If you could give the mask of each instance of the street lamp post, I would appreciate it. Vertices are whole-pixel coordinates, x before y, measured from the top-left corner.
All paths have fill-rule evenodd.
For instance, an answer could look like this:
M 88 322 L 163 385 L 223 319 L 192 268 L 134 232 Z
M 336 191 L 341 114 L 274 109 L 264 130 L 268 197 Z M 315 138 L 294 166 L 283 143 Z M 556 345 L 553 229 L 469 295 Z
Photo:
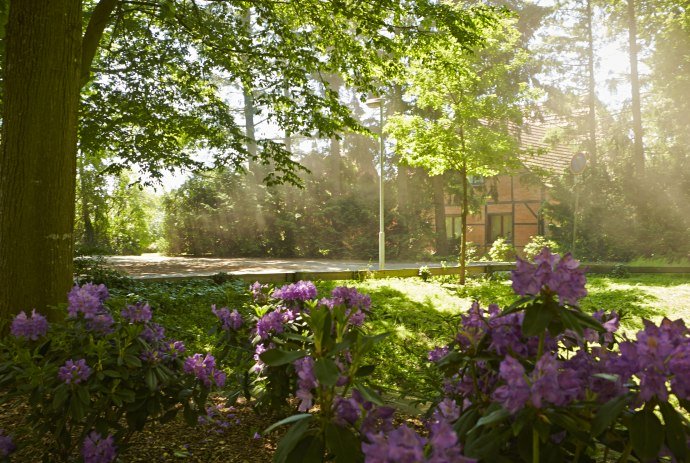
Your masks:
M 383 270 L 385 267 L 385 240 L 384 217 L 384 165 L 385 151 L 383 131 L 383 115 L 384 107 L 382 98 L 381 97 L 367 99 L 366 104 L 371 108 L 379 108 L 380 147 L 380 168 L 379 191 L 379 237 L 379 270 Z

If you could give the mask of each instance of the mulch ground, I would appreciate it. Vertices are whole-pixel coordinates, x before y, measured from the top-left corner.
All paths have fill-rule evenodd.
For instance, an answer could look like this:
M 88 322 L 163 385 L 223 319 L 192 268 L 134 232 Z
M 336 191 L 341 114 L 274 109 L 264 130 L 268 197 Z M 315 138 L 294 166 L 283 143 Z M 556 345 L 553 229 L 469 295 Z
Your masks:
M 215 399 L 214 403 L 224 411 L 224 422 L 222 426 L 216 423 L 191 427 L 184 422 L 180 414 L 175 420 L 165 424 L 150 424 L 140 433 L 134 435 L 126 448 L 119 455 L 118 462 L 165 462 L 182 462 L 205 463 L 225 462 L 238 463 L 265 463 L 271 462 L 278 438 L 274 435 L 259 437 L 255 436 L 256 431 L 260 432 L 273 422 L 274 418 L 258 415 L 247 403 L 240 403 L 230 410 L 224 407 L 221 399 Z M 45 453 L 49 437 L 40 442 L 33 441 L 29 436 L 23 436 L 21 430 L 25 425 L 26 407 L 16 403 L 0 404 L 0 427 L 13 437 L 19 448 L 12 461 L 29 463 L 55 460 Z M 75 462 L 79 458 L 75 454 Z

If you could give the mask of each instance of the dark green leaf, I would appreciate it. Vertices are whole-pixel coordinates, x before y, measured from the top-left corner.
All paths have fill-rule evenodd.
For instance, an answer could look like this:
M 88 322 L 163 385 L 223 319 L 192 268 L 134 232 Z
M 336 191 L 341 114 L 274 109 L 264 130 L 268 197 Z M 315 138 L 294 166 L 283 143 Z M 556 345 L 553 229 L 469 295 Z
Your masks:
M 475 428 L 490 425 L 504 420 L 510 416 L 510 412 L 503 408 L 498 409 L 494 411 L 483 417 L 476 422 Z
M 629 425 L 629 432 L 632 445 L 634 451 L 642 461 L 651 460 L 657 457 L 664 440 L 664 430 L 660 421 L 652 409 L 646 408 L 633 415 Z
M 260 354 L 261 360 L 270 366 L 278 366 L 290 363 L 307 355 L 307 352 L 301 350 L 295 351 L 288 351 L 280 349 L 271 349 Z
M 314 372 L 316 377 L 320 384 L 329 387 L 333 387 L 337 382 L 340 375 L 340 370 L 333 360 L 326 358 L 319 358 L 314 365 Z
M 308 413 L 304 413 L 302 414 L 298 414 L 290 416 L 279 421 L 271 425 L 264 430 L 262 434 L 267 434 L 269 433 L 278 427 L 298 421 L 303 420 L 308 418 L 312 418 L 312 415 Z
M 381 406 L 385 404 L 377 392 L 365 385 L 360 383 L 356 383 L 356 388 L 362 395 L 364 399 L 375 404 Z
M 664 420 L 666 440 L 668 446 L 678 461 L 686 461 L 688 455 L 687 438 L 687 431 L 683 426 L 681 417 L 674 407 L 667 402 L 660 402 L 660 409 Z
M 625 407 L 628 402 L 629 397 L 624 395 L 622 396 L 618 396 L 601 406 L 594 418 L 591 429 L 592 436 L 597 437 L 607 429 L 618 417 Z
M 539 305 L 528 306 L 525 312 L 525 315 L 522 327 L 523 334 L 526 336 L 538 336 L 544 333 L 549 324 L 554 317 L 554 313 L 546 307 Z
M 357 370 L 355 374 L 355 376 L 359 377 L 366 376 L 372 374 L 376 367 L 375 365 L 361 365 Z
M 145 381 L 150 391 L 155 391 L 158 385 L 158 381 L 152 369 L 147 369 L 145 373 Z
M 279 463 L 286 463 L 293 450 L 308 430 L 311 422 L 311 414 L 308 416 L 294 423 L 279 442 L 274 457 L 274 462 Z
M 53 409 L 57 411 L 59 409 L 64 405 L 67 400 L 69 396 L 69 390 L 67 384 L 62 384 L 56 388 L 52 403 Z
M 360 449 L 362 444 L 357 437 L 349 429 L 340 427 L 330 422 L 325 425 L 325 435 L 326 445 L 329 451 L 334 454 L 336 463 L 356 463 L 363 460 L 363 455 Z
M 301 439 L 290 453 L 285 463 L 322 463 L 324 458 L 324 443 L 319 435 L 308 434 Z
M 600 322 L 595 319 L 591 316 L 582 312 L 575 310 L 568 311 L 576 318 L 577 318 L 581 326 L 591 328 L 599 332 L 604 332 L 605 330 Z

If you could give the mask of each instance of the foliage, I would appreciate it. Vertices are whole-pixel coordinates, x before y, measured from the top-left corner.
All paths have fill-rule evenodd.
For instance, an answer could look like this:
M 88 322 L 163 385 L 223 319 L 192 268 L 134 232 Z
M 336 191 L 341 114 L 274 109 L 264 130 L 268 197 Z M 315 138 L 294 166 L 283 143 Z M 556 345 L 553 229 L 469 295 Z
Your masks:
M 557 253 L 560 252 L 560 248 L 558 247 L 557 243 L 541 235 L 537 235 L 530 237 L 530 242 L 526 244 L 523 250 L 523 257 L 527 260 L 533 260 L 536 255 L 545 247 L 549 248 L 553 252 Z
M 75 283 L 81 285 L 88 283 L 92 283 L 97 285 L 102 284 L 111 289 L 120 288 L 130 288 L 133 284 L 133 280 L 124 273 L 115 269 L 108 265 L 104 257 L 100 256 L 95 256 L 87 257 L 84 256 L 75 258 L 74 263 Z
M 74 287 L 70 293 L 66 321 L 49 325 L 44 317 L 34 311 L 29 318 L 23 311 L 13 321 L 10 336 L 3 340 L 0 356 L 0 386 L 6 392 L 1 400 L 21 400 L 28 408 L 27 420 L 34 438 L 51 437 L 48 449 L 51 461 L 68 461 L 75 449 L 83 446 L 85 456 L 92 441 L 107 437 L 109 445 L 126 446 L 128 439 L 151 421 L 168 422 L 181 411 L 188 423 L 195 424 L 212 386 L 223 386 L 225 374 L 215 368 L 213 358 L 199 354 L 183 359 L 184 343 L 166 337 L 164 328 L 151 320 L 151 307 L 144 303 L 125 306 L 116 321 L 104 304 L 109 292 L 104 285 L 87 284 Z M 197 359 L 202 359 L 204 363 L 200 366 Z
M 497 262 L 506 262 L 514 260 L 516 255 L 515 249 L 512 244 L 507 242 L 505 238 L 499 236 L 492 244 L 488 252 L 488 256 L 490 261 Z
M 181 187 L 168 195 L 164 202 L 166 215 L 163 228 L 168 252 L 174 254 L 250 256 L 355 258 L 366 259 L 376 258 L 377 252 L 376 242 L 370 238 L 376 235 L 378 227 L 378 200 L 367 166 L 344 165 L 339 168 L 339 175 L 343 176 L 339 194 L 334 193 L 334 178 L 326 174 L 331 160 L 324 160 L 315 155 L 304 159 L 316 175 L 304 178 L 305 188 L 301 190 L 291 186 L 267 188 L 262 197 L 255 202 L 245 200 L 252 190 L 247 178 L 239 174 L 221 170 L 204 176 L 194 176 Z M 424 217 L 424 209 L 427 205 L 422 194 L 407 205 L 408 214 L 404 215 L 392 206 L 390 190 L 385 193 L 388 200 L 386 204 L 387 254 L 391 257 L 413 256 L 428 247 L 430 231 L 428 221 L 406 219 L 411 215 Z M 351 157 L 363 156 L 368 150 L 345 153 Z M 425 188 L 418 178 L 412 185 Z

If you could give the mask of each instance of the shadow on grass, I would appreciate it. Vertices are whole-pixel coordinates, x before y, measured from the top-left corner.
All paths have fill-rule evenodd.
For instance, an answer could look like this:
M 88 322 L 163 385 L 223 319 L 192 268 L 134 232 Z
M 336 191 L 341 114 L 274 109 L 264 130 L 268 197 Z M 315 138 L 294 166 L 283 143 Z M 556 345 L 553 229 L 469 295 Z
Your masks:
M 641 328 L 643 319 L 649 319 L 663 315 L 663 311 L 653 304 L 658 301 L 657 297 L 641 288 L 635 287 L 620 289 L 611 287 L 613 282 L 608 279 L 592 280 L 588 285 L 588 294 L 581 302 L 582 309 L 591 313 L 601 309 L 607 312 L 615 311 L 620 314 L 622 325 L 632 328 Z M 625 283 L 635 284 L 634 279 L 624 279 Z M 649 285 L 649 281 L 639 281 L 640 284 Z

